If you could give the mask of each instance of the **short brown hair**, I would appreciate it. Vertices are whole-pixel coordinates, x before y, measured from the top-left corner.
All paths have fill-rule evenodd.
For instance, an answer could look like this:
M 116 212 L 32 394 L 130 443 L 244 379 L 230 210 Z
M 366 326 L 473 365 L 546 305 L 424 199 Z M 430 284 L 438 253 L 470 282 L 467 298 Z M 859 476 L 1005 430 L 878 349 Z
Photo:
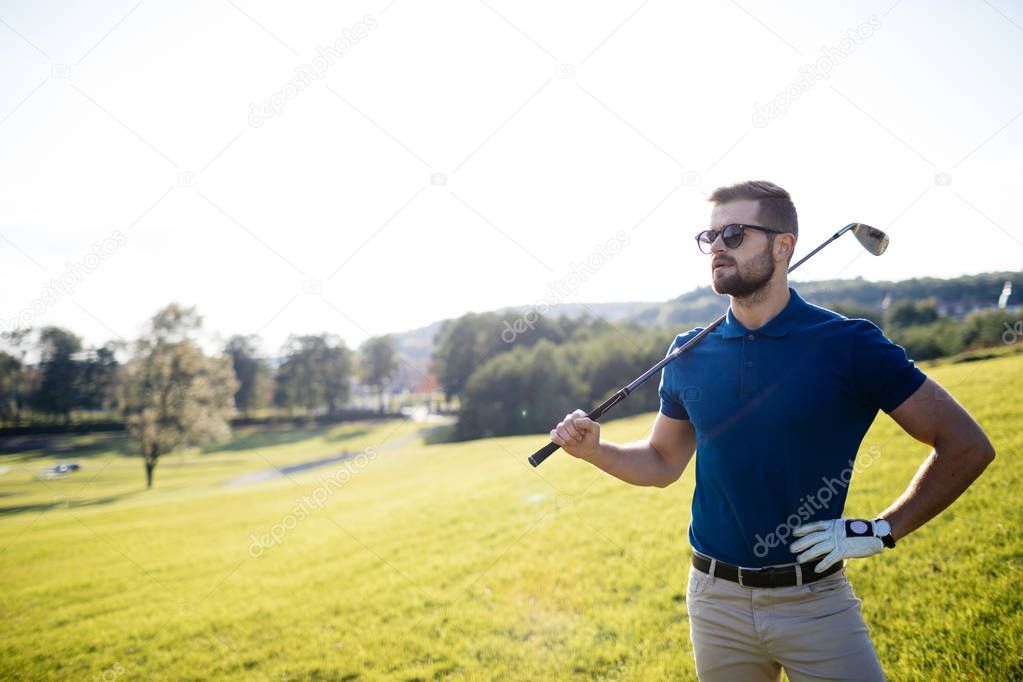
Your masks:
M 746 181 L 727 186 L 723 186 L 714 190 L 708 200 L 716 205 L 746 199 L 758 201 L 758 219 L 767 227 L 791 233 L 798 238 L 798 221 L 795 207 L 788 192 L 776 184 L 766 181 Z

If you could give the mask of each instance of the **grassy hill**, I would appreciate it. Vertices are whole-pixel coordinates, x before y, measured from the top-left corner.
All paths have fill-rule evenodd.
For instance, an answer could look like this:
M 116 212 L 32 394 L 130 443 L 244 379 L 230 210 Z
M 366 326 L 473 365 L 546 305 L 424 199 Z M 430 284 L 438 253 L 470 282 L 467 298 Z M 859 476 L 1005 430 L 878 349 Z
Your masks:
M 561 453 L 535 471 L 524 460 L 545 438 L 530 436 L 425 446 L 410 421 L 323 429 L 240 432 L 227 448 L 168 456 L 157 469 L 155 490 L 144 492 L 142 463 L 124 453 L 118 437 L 78 442 L 83 471 L 65 479 L 36 481 L 36 470 L 57 460 L 40 452 L 0 456 L 0 571 L 1 678 L 459 680 L 518 679 L 694 679 L 686 615 L 687 530 L 693 468 L 667 490 L 632 488 Z M 1020 498 L 1023 355 L 1005 353 L 977 361 L 923 366 L 976 415 L 1000 454 L 980 481 L 951 509 L 884 555 L 850 562 L 848 572 L 891 680 L 1023 678 L 1023 535 Z M 855 476 L 846 514 L 871 517 L 901 493 L 927 451 L 881 414 L 863 443 L 875 462 Z M 345 450 L 363 457 L 250 485 L 224 486 L 242 474 L 325 457 Z M 652 414 L 607 424 L 605 435 L 618 441 L 645 436 Z

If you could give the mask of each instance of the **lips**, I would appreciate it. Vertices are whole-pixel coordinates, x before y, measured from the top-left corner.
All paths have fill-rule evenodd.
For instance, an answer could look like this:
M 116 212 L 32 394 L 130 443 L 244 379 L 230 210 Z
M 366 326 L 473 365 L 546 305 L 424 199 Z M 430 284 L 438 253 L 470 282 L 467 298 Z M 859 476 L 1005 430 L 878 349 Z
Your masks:
M 716 269 L 723 266 L 731 266 L 735 264 L 731 262 L 721 261 L 716 261 L 712 263 L 712 269 Z

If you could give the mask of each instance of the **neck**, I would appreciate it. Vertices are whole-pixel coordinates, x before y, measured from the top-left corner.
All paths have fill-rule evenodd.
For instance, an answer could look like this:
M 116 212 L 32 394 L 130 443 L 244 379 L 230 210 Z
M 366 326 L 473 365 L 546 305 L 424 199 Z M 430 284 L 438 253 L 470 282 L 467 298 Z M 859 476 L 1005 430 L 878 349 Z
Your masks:
M 749 296 L 741 298 L 731 297 L 731 306 L 734 317 L 747 329 L 754 330 L 766 324 L 785 308 L 790 299 L 790 295 L 787 279 L 772 279 L 763 287 Z

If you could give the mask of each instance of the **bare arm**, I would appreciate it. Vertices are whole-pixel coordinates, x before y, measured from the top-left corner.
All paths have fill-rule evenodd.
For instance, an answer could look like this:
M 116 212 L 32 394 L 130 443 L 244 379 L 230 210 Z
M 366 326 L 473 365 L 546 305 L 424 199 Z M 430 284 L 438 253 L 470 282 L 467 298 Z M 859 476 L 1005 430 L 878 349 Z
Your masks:
M 893 536 L 898 539 L 909 534 L 937 515 L 959 497 L 983 471 L 995 456 L 993 447 L 979 425 L 951 395 L 936 382 L 928 378 L 923 385 L 889 415 L 908 433 L 920 442 L 933 446 L 932 452 L 920 467 L 906 491 L 880 515 L 890 523 Z
M 551 439 L 571 455 L 589 462 L 608 473 L 624 481 L 635 485 L 665 487 L 679 478 L 695 452 L 695 429 L 690 421 L 674 419 L 658 413 L 648 439 L 622 445 L 600 440 L 600 424 L 589 419 L 582 410 L 577 410 L 564 418 L 550 434 Z

